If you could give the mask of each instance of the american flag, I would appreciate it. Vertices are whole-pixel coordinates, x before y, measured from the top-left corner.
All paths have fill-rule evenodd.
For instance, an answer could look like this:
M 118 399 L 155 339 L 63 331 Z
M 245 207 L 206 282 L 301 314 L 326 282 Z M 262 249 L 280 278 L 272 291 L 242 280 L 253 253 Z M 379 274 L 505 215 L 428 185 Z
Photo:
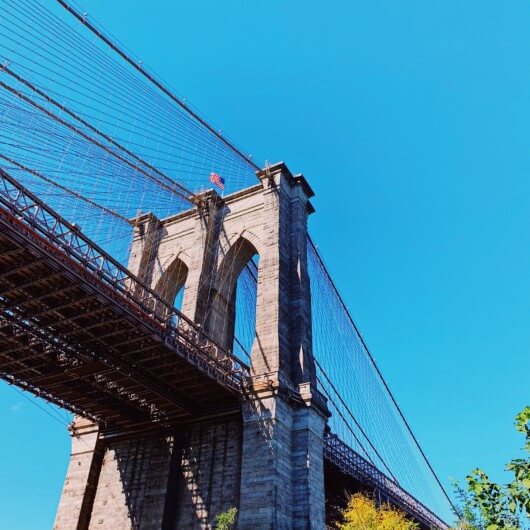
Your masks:
M 222 177 L 218 174 L 214 172 L 213 171 L 210 175 L 209 179 L 211 183 L 212 183 L 218 187 L 222 190 L 224 190 L 225 185 L 225 181 L 223 177 Z

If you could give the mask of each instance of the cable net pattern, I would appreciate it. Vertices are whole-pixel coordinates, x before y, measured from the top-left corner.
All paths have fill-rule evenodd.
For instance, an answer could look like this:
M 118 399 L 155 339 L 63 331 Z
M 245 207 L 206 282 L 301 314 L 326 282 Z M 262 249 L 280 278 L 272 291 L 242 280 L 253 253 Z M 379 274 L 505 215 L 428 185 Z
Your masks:
M 190 208 L 200 193 L 211 186 L 209 178 L 213 171 L 225 180 L 225 194 L 256 184 L 254 163 L 178 97 L 157 85 L 155 77 L 133 56 L 101 38 L 106 33 L 77 7 L 80 19 L 68 12 L 62 0 L 0 0 L 0 167 L 22 183 L 123 264 L 127 265 L 131 242 L 133 218 L 150 211 L 161 219 Z M 307 252 L 312 292 L 313 337 L 320 389 L 328 399 L 332 415 L 330 422 L 333 432 L 375 466 L 435 512 L 450 519 L 449 504 L 395 404 L 360 335 L 343 304 L 315 247 L 311 243 Z M 254 337 L 258 260 L 254 257 L 243 270 L 237 284 L 234 353 L 242 359 L 249 355 Z M 93 24 L 91 32 L 83 22 Z
M 2 145 L 0 166 L 61 212 L 68 212 L 68 218 L 81 226 L 89 236 L 123 262 L 127 260 L 131 229 L 127 220 L 144 211 L 151 211 L 161 219 L 189 207 L 194 195 L 211 186 L 209 176 L 213 171 L 225 180 L 225 192 L 229 193 L 255 183 L 255 165 L 215 131 L 201 123 L 194 113 L 181 105 L 179 98 L 162 93 L 137 67 L 146 71 L 136 59 L 127 62 L 55 0 L 0 0 L 0 141 Z
M 334 433 L 363 457 L 434 512 L 449 520 L 451 516 L 451 509 L 447 499 L 402 417 L 361 335 L 351 318 L 314 244 L 311 240 L 308 249 L 308 265 L 311 282 L 311 297 L 313 328 L 313 351 L 317 367 L 318 381 L 320 389 L 328 399 L 328 405 L 331 411 L 330 426 Z

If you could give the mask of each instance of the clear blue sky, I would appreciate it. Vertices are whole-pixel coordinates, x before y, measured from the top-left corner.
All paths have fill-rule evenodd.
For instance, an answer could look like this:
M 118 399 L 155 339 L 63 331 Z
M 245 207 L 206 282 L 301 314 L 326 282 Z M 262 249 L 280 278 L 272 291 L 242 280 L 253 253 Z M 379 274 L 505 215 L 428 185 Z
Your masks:
M 475 466 L 483 466 L 500 480 L 503 465 L 522 445 L 511 427 L 515 413 L 530 401 L 530 4 L 521 1 L 341 0 L 326 4 L 313 1 L 165 1 L 85 0 L 86 11 L 105 26 L 224 131 L 260 159 L 285 160 L 293 171 L 303 171 L 317 193 L 311 230 L 355 318 L 414 429 L 442 479 L 462 477 Z M 13 390 L 0 385 L 0 406 L 2 470 L 0 474 L 0 529 L 50 529 L 68 460 L 69 440 L 65 429 Z

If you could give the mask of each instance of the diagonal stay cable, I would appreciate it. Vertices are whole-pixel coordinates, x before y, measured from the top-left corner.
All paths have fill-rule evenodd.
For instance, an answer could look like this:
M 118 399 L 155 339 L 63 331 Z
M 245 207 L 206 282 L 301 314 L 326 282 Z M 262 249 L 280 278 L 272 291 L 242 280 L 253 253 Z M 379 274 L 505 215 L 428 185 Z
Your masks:
M 3 71 L 30 89 L 44 99 L 92 131 L 106 140 L 114 146 L 121 150 L 138 162 L 144 165 L 158 175 L 166 180 L 172 185 L 176 186 L 186 197 L 195 195 L 180 184 L 164 174 L 158 169 L 122 145 L 113 138 L 100 130 L 57 101 L 53 98 L 19 75 L 7 66 L 4 66 Z
M 140 165 L 135 164 L 97 140 L 84 132 L 78 127 L 69 123 L 30 98 L 15 88 L 0 80 L 0 86 L 43 113 L 52 119 L 71 130 L 112 156 L 124 163 L 135 171 L 140 172 L 149 179 L 153 180 L 162 187 L 174 193 L 182 199 L 189 203 L 193 203 L 194 194 L 187 196 L 176 189 L 175 186 L 170 186 L 143 169 Z
M 66 192 L 98 209 L 102 210 L 104 212 L 130 224 L 130 220 L 113 210 L 102 205 L 66 186 L 62 185 L 55 181 L 43 175 L 39 172 L 22 164 L 11 158 L 0 153 L 0 159 L 2 159 L 24 171 Z
M 350 323 L 353 327 L 367 354 L 370 361 L 384 386 L 405 426 L 428 467 L 440 488 L 453 510 L 456 510 L 455 506 L 444 487 L 417 439 L 397 402 L 376 363 L 353 319 L 328 270 L 316 246 L 311 237 L 308 237 L 309 243 L 325 273 L 329 282 L 343 309 Z
M 400 483 L 399 482 L 383 458 L 366 433 L 340 394 L 337 388 L 332 382 L 330 378 L 316 358 L 315 357 L 314 361 L 320 371 L 338 398 L 340 402 L 345 408 L 354 423 L 368 443 L 370 447 L 381 462 L 392 478 L 396 483 Z

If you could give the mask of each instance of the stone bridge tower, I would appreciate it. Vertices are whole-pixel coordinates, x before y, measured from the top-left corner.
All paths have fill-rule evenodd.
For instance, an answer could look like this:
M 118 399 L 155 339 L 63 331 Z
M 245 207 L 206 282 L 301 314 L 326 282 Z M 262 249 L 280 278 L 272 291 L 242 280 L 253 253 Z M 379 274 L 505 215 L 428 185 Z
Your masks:
M 310 289 L 307 268 L 307 217 L 313 211 L 310 201 L 313 192 L 302 175 L 293 176 L 283 162 L 258 172 L 259 184 L 223 198 L 213 191 L 204 192 L 195 208 L 162 220 L 149 213 L 136 218 L 129 268 L 170 303 L 183 288 L 182 311 L 222 346 L 231 350 L 234 338 L 236 283 L 240 273 L 253 256 L 259 256 L 257 283 L 256 332 L 251 351 L 251 376 L 249 398 L 242 400 L 241 410 L 221 418 L 199 419 L 164 433 L 149 431 L 107 436 L 82 419 L 74 422 L 72 456 L 55 524 L 55 529 L 156 529 L 213 528 L 216 515 L 231 507 L 237 507 L 239 529 L 324 529 L 324 482 L 323 459 L 324 431 L 328 415 L 326 404 L 316 387 L 316 373 L 312 350 Z

